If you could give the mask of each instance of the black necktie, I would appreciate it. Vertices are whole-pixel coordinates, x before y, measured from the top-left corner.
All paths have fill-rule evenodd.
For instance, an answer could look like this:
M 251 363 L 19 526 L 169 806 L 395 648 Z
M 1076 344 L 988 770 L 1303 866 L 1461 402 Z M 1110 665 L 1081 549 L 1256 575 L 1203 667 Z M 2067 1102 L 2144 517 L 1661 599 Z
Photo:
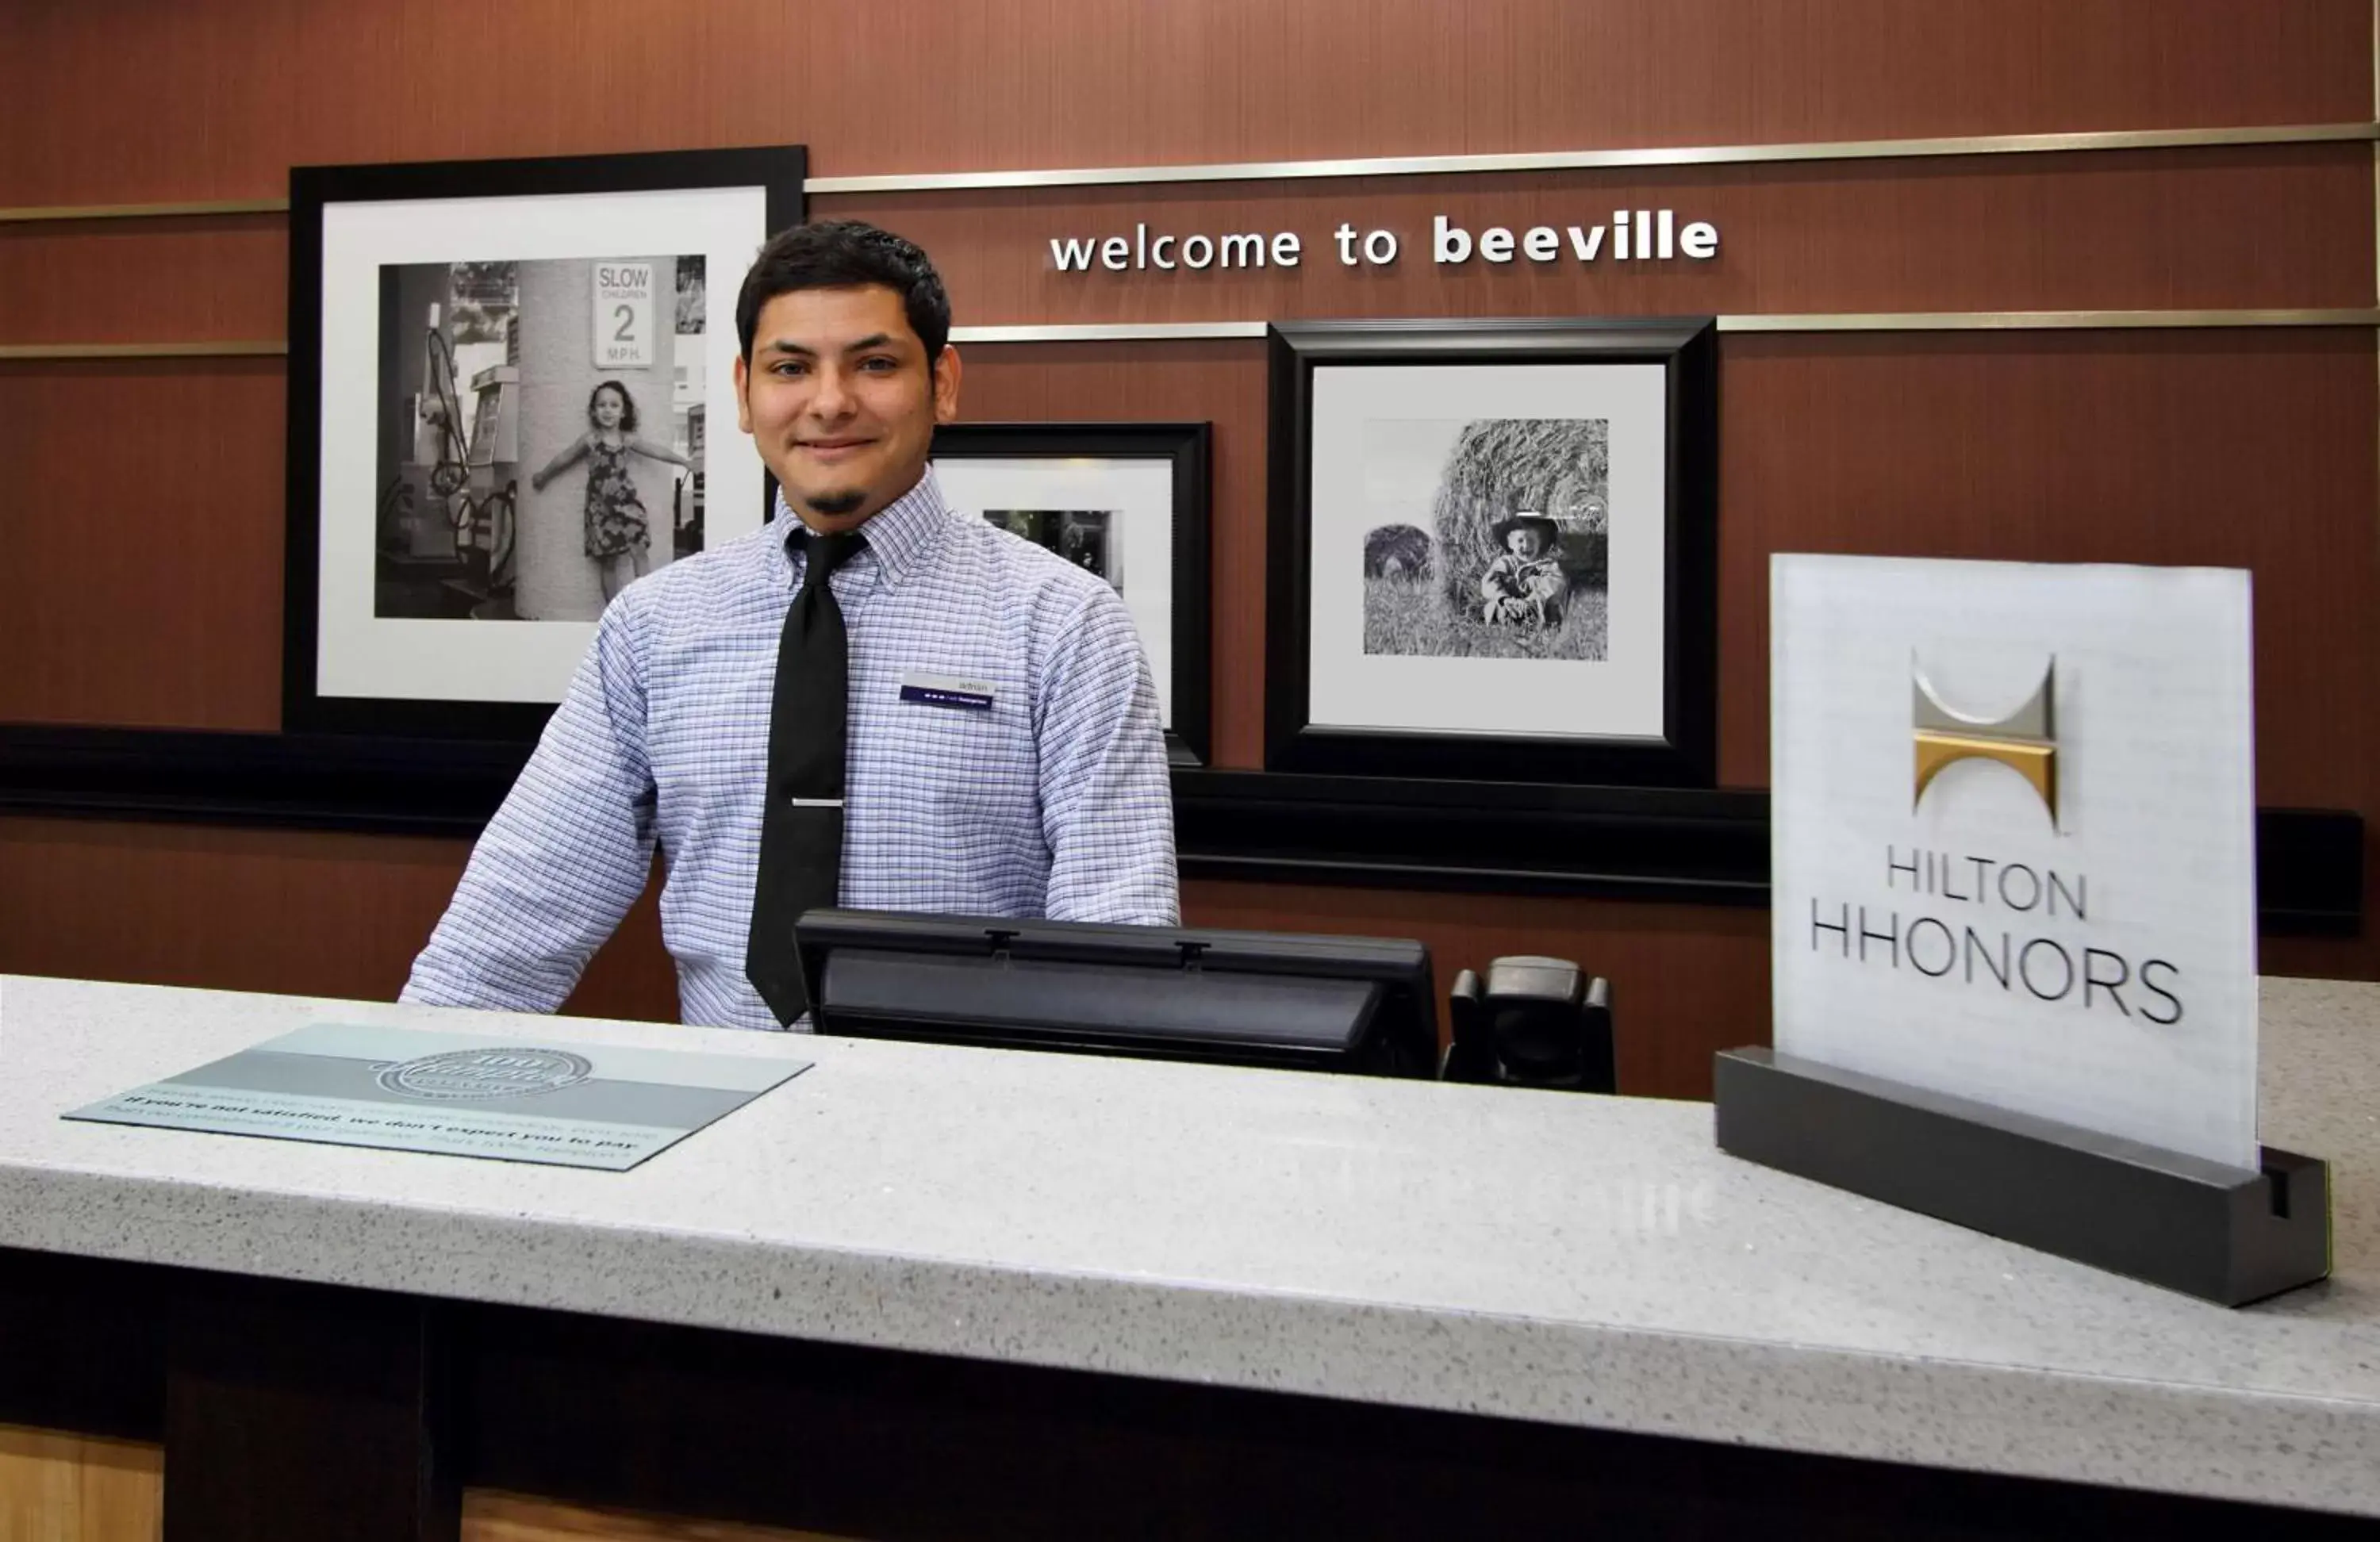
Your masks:
M 806 536 L 807 571 L 782 632 L 772 699 L 763 821 L 747 961 L 747 975 L 783 1025 L 790 1025 L 809 1007 L 795 950 L 795 923 L 805 911 L 836 905 L 843 847 L 847 715 L 848 648 L 844 620 L 827 578 L 861 547 L 864 537 L 851 533 Z

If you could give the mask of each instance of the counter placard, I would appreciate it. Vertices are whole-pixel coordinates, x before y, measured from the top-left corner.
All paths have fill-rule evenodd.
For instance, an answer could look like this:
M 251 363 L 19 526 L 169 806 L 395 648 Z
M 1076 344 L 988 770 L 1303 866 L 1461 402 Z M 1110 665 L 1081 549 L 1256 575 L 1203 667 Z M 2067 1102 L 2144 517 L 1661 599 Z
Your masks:
M 67 1119 L 613 1171 L 626 1171 L 808 1069 L 810 1062 L 780 1058 L 529 1041 L 513 1038 L 327 1023 L 309 1026 L 229 1056 L 67 1113 Z
M 2252 661 L 2248 574 L 2240 571 L 1778 554 L 1771 563 L 1773 1046 L 1722 1053 L 1715 1071 L 1718 1141 L 1729 1152 L 2111 1269 L 2233 1304 L 2302 1283 L 2327 1271 L 2327 1172 L 2319 1161 L 2259 1146 Z

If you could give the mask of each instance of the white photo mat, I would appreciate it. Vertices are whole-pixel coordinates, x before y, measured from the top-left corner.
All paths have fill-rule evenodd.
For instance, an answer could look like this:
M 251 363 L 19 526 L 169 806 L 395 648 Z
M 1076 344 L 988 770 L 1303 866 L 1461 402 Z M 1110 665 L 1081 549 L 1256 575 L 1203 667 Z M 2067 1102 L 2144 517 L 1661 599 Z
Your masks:
M 1312 727 L 1543 738 L 1659 739 L 1663 736 L 1668 439 L 1666 370 L 1653 363 L 1399 365 L 1335 365 L 1313 370 L 1311 413 L 1309 675 L 1306 720 Z M 1606 419 L 1609 433 L 1608 641 L 1603 661 L 1367 655 L 1364 650 L 1364 540 L 1381 519 L 1366 487 L 1366 427 L 1376 419 Z
M 552 703 L 559 701 L 593 634 L 593 623 L 543 622 L 499 625 L 374 616 L 375 533 L 381 268 L 435 262 L 581 259 L 665 253 L 703 256 L 706 262 L 706 546 L 715 547 L 760 527 L 763 467 L 727 427 L 737 420 L 732 370 L 738 352 L 734 307 L 741 277 L 768 235 L 767 188 L 757 186 L 521 197 L 336 201 L 322 212 L 319 596 L 316 689 L 321 697 Z
M 947 505 L 975 518 L 997 510 L 1107 511 L 1112 516 L 1106 536 L 1123 568 L 1123 598 L 1137 631 L 1155 681 L 1163 728 L 1173 729 L 1172 691 L 1174 469 L 1170 460 L 1144 457 L 936 456 L 936 477 Z

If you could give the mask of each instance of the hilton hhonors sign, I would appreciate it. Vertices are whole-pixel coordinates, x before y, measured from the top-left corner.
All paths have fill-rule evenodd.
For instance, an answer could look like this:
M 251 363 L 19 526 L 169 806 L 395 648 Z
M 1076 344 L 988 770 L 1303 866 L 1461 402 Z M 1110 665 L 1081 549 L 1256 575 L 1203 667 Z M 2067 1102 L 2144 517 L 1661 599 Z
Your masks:
M 2250 594 L 2244 572 L 1780 555 L 1772 558 L 1772 735 L 1775 1039 L 1777 1050 L 2244 1168 L 2255 1167 L 2256 1027 Z

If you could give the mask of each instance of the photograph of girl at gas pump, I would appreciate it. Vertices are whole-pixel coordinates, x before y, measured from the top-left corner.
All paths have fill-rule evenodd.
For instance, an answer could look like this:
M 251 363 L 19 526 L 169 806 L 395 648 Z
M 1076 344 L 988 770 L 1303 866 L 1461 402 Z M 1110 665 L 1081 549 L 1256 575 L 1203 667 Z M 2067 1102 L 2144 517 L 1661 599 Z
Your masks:
M 585 502 L 585 552 L 597 565 L 606 603 L 628 582 L 648 573 L 650 560 L 650 526 L 625 459 L 632 453 L 693 471 L 693 461 L 672 449 L 635 437 L 638 425 L 637 407 L 625 384 L 607 379 L 594 388 L 588 404 L 589 429 L 530 477 L 536 492 L 583 456 L 588 459 Z
M 707 342 L 704 255 L 468 261 L 382 265 L 379 368 L 379 464 L 374 616 L 391 619 L 590 624 L 635 579 L 702 549 Z

